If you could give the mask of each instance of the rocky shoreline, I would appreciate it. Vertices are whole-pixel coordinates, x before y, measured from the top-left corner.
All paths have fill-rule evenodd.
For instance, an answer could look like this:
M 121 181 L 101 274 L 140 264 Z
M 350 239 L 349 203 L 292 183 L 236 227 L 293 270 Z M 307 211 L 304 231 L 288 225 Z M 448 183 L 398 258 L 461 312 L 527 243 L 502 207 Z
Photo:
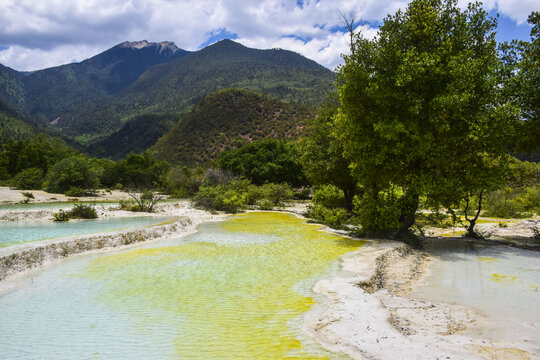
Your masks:
M 318 281 L 313 291 L 328 298 L 328 308 L 309 310 L 304 320 L 304 330 L 326 349 L 345 354 L 355 359 L 533 359 L 539 358 L 533 344 L 517 344 L 512 342 L 494 341 L 469 336 L 465 332 L 489 320 L 468 307 L 439 303 L 432 303 L 408 297 L 411 291 L 429 270 L 433 258 L 425 252 L 413 249 L 401 243 L 389 241 L 372 241 L 360 249 L 342 257 L 342 271 L 334 277 Z

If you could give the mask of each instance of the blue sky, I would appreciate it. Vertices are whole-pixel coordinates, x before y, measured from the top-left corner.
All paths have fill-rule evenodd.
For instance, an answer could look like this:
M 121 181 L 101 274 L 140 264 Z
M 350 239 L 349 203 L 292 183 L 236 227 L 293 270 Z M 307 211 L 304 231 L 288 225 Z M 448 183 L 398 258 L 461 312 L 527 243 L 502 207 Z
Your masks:
M 342 23 L 341 13 L 354 16 L 363 21 L 362 31 L 365 36 L 371 37 L 376 35 L 378 25 L 386 15 L 405 8 L 408 2 L 404 0 L 135 0 L 87 0 L 83 1 L 63 0 L 0 0 L 0 63 L 18 70 L 34 70 L 76 61 L 81 61 L 126 40 L 173 41 L 181 48 L 188 50 L 196 50 L 225 38 L 233 39 L 247 46 L 257 48 L 282 48 L 292 50 L 310 58 L 331 69 L 341 63 L 341 54 L 347 52 L 347 35 Z M 504 42 L 513 39 L 529 40 L 530 27 L 525 20 L 531 11 L 540 10 L 539 0 L 486 0 L 483 6 L 492 15 L 500 14 L 497 39 Z M 466 6 L 467 0 L 459 0 L 460 6 Z

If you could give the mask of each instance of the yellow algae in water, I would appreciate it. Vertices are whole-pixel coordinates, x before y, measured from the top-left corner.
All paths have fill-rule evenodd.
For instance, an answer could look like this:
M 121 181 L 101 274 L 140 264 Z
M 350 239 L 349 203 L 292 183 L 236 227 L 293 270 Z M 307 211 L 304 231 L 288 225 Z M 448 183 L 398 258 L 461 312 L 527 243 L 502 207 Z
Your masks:
M 174 329 L 175 357 L 189 359 L 227 358 L 232 359 L 325 359 L 325 353 L 311 349 L 304 349 L 291 326 L 292 321 L 311 307 L 315 301 L 309 296 L 314 280 L 329 271 L 333 262 L 345 253 L 357 249 L 362 242 L 319 231 L 320 226 L 307 224 L 302 220 L 287 214 L 258 212 L 241 215 L 217 225 L 213 237 L 223 235 L 238 237 L 236 242 L 205 242 L 204 234 L 198 234 L 201 240 L 167 247 L 131 250 L 121 254 L 98 258 L 91 263 L 87 270 L 90 276 L 104 283 L 102 299 L 105 304 L 120 310 L 129 308 L 142 330 L 151 322 L 144 318 L 151 316 L 152 327 L 158 321 L 169 330 Z M 247 236 L 251 239 L 248 246 L 240 242 Z
M 499 259 L 491 257 L 487 257 L 479 256 L 476 258 L 480 261 L 488 263 L 491 263 L 499 261 Z
M 494 273 L 491 276 L 491 280 L 495 281 L 496 282 L 509 282 L 514 281 L 518 278 L 515 276 L 511 276 Z

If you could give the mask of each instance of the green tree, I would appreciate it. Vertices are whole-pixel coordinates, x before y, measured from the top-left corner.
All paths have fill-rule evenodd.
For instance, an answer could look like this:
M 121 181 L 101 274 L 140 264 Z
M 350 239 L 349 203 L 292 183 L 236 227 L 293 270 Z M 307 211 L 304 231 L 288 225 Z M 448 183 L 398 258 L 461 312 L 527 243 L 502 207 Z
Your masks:
M 496 103 L 498 86 L 496 74 L 499 64 L 494 31 L 496 24 L 478 4 L 470 4 L 466 10 L 459 9 L 455 0 L 417 0 L 410 2 L 405 12 L 399 11 L 385 18 L 377 37 L 372 40 L 365 39 L 361 33 L 353 36 L 350 55 L 344 57 L 345 64 L 339 68 L 337 82 L 340 104 L 335 121 L 345 154 L 351 161 L 352 169 L 365 193 L 360 202 L 362 227 L 367 231 L 382 232 L 390 230 L 404 236 L 414 223 L 420 195 L 428 195 L 433 203 L 454 203 L 465 194 L 481 192 L 493 183 L 491 176 L 504 162 L 506 136 L 512 132 L 512 115 L 507 106 Z
M 320 109 L 318 116 L 309 120 L 308 125 L 309 134 L 301 142 L 301 162 L 306 172 L 308 179 L 314 184 L 322 185 L 325 184 L 331 184 L 337 187 L 343 191 L 345 199 L 345 206 L 347 210 L 352 211 L 352 206 L 353 198 L 357 191 L 357 179 L 351 174 L 349 166 L 351 162 L 343 156 L 344 149 L 341 142 L 336 137 L 333 119 L 337 111 L 339 103 L 335 95 L 332 95 L 326 105 Z
M 44 186 L 47 191 L 55 193 L 63 193 L 67 191 L 71 188 L 94 189 L 99 186 L 99 179 L 89 160 L 81 155 L 78 155 L 69 157 L 58 162 L 47 173 Z
M 119 162 L 117 166 L 117 172 L 116 174 L 120 183 L 126 187 L 138 189 L 146 189 L 160 187 L 165 180 L 165 177 L 171 166 L 168 162 L 162 161 L 158 161 L 152 157 L 149 153 L 146 152 L 141 155 L 135 154 L 128 154 L 125 159 Z
M 280 183 L 287 183 L 293 186 L 302 186 L 307 184 L 306 178 L 302 166 L 299 161 L 300 154 L 294 143 L 274 139 L 268 139 L 253 142 L 238 149 L 223 152 L 218 159 L 216 163 L 218 167 L 229 171 L 234 174 L 243 176 L 248 179 L 253 183 L 259 185 L 269 182 Z
M 522 121 L 521 131 L 517 140 L 519 147 L 518 149 L 529 152 L 539 150 L 540 128 L 540 12 L 536 11 L 529 14 L 528 21 L 532 28 L 530 33 L 531 41 L 513 41 L 512 45 L 506 44 L 502 45 L 503 54 L 507 67 L 505 75 L 505 89 L 504 96 L 511 98 L 520 109 L 520 117 Z

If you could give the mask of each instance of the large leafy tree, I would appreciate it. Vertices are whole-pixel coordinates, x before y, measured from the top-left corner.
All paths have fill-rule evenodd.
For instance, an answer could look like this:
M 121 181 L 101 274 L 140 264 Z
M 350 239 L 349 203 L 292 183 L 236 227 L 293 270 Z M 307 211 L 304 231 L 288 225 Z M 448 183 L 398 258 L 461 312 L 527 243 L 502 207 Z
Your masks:
M 450 204 L 470 193 L 481 191 L 493 183 L 492 175 L 503 165 L 505 137 L 512 129 L 513 118 L 505 105 L 497 104 L 498 81 L 496 75 L 499 63 L 494 34 L 496 24 L 478 4 L 472 4 L 465 10 L 458 9 L 456 0 L 417 0 L 410 2 L 405 12 L 399 11 L 385 18 L 377 37 L 371 41 L 360 34 L 354 34 L 350 55 L 345 56 L 345 64 L 338 69 L 338 91 L 341 103 L 335 121 L 345 154 L 351 161 L 353 171 L 365 191 L 360 212 L 363 228 L 368 231 L 391 230 L 403 235 L 414 223 L 420 195 L 428 195 L 434 203 Z
M 341 143 L 334 132 L 334 126 L 333 119 L 337 111 L 339 103 L 333 94 L 326 104 L 321 108 L 317 117 L 310 119 L 308 123 L 309 131 L 308 136 L 302 139 L 301 144 L 302 155 L 301 160 L 309 180 L 315 184 L 331 184 L 342 190 L 344 194 L 346 209 L 352 210 L 353 197 L 357 192 L 357 179 L 351 174 L 349 166 L 350 161 L 343 156 L 343 148 Z
M 518 150 L 527 151 L 539 151 L 540 147 L 538 139 L 540 139 L 540 12 L 536 11 L 529 14 L 528 21 L 532 26 L 530 34 L 532 40 L 528 41 L 519 41 L 515 40 L 510 44 L 502 44 L 503 58 L 505 61 L 505 72 L 503 73 L 504 81 L 503 79 L 504 88 L 503 95 L 507 98 L 511 99 L 520 109 L 521 127 L 521 131 L 516 141 Z

